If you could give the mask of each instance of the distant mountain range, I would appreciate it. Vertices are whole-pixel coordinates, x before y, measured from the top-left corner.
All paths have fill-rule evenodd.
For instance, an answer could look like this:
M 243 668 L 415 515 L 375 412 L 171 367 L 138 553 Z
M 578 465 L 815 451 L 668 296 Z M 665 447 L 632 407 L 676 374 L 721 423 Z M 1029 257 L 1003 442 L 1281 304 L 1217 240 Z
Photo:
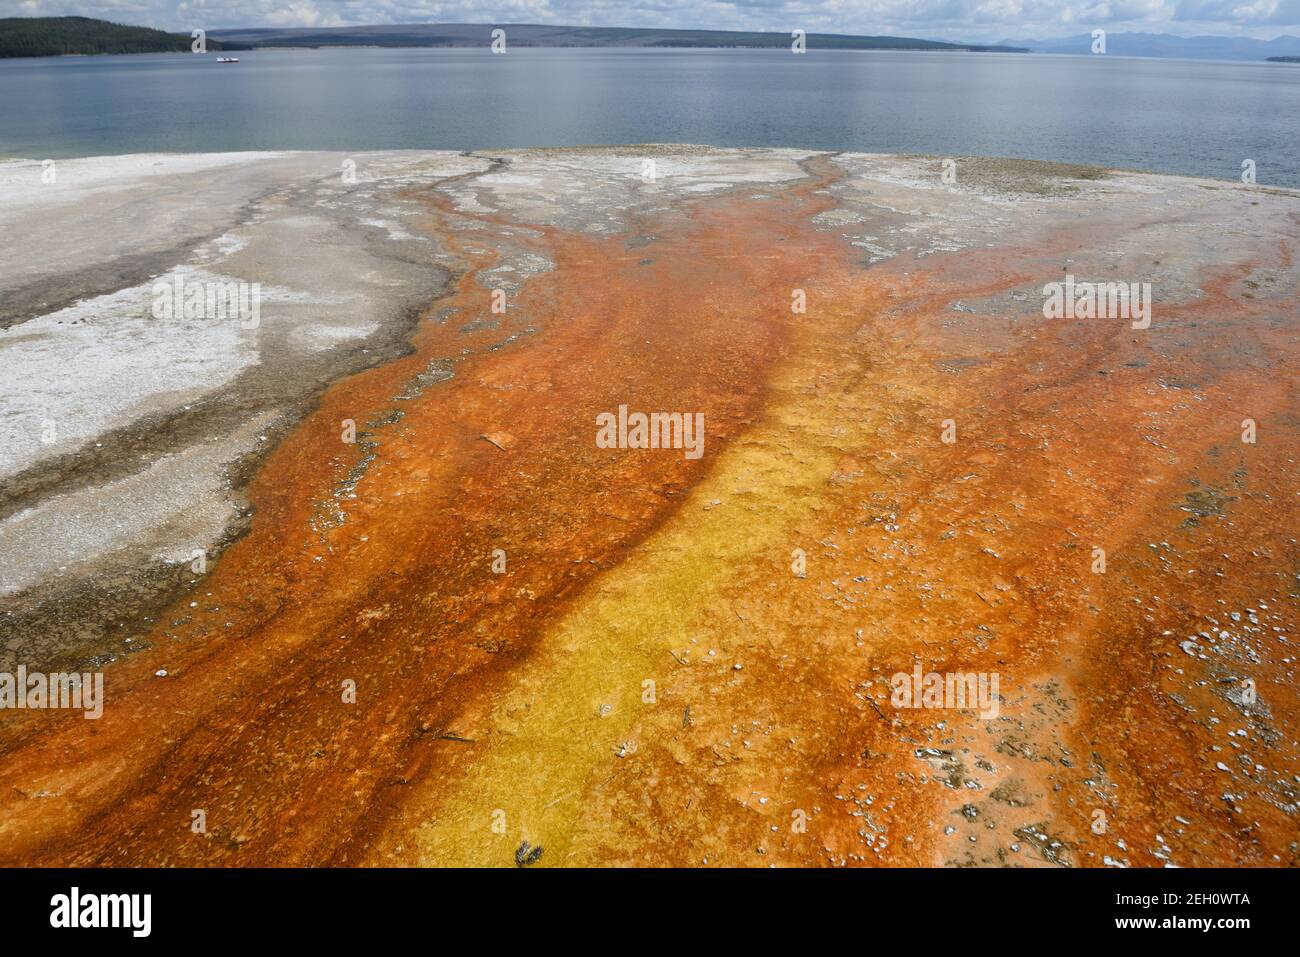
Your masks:
M 481 24 L 417 24 L 319 28 L 261 28 L 208 30 L 208 49 L 303 48 L 338 46 L 420 47 L 487 47 L 494 29 L 505 29 L 509 46 L 524 47 L 789 48 L 790 33 L 590 27 L 485 23 Z M 190 36 L 82 17 L 0 18 L 0 57 L 183 51 L 190 50 Z M 1300 56 L 1300 37 L 1284 36 L 1268 41 L 1235 37 L 1178 37 L 1165 34 L 1109 33 L 1106 39 L 1106 54 L 1117 56 L 1293 62 Z M 969 44 L 904 37 L 812 33 L 806 36 L 808 49 L 946 51 L 1069 54 L 1090 55 L 1091 34 L 1044 40 L 1008 40 L 995 44 Z
M 1106 40 L 1107 55 L 1170 58 L 1241 60 L 1259 61 L 1282 56 L 1300 56 L 1300 37 L 1283 36 L 1267 41 L 1248 38 L 1215 36 L 1181 37 L 1164 34 L 1130 33 L 1108 33 Z M 1034 53 L 1090 55 L 1092 40 L 1090 33 L 1064 38 L 1041 40 L 1005 40 L 1005 44 L 1026 47 Z
M 487 47 L 493 29 L 505 29 L 508 44 L 520 47 L 697 47 L 720 48 L 788 48 L 792 42 L 790 33 L 587 27 L 526 24 L 485 23 L 481 24 L 419 24 L 316 28 L 240 29 L 210 30 L 209 35 L 225 42 L 264 47 L 373 46 L 398 47 Z M 1024 48 L 1002 45 L 968 44 L 892 36 L 864 36 L 810 33 L 806 38 L 809 49 L 870 49 L 996 52 L 1026 52 Z

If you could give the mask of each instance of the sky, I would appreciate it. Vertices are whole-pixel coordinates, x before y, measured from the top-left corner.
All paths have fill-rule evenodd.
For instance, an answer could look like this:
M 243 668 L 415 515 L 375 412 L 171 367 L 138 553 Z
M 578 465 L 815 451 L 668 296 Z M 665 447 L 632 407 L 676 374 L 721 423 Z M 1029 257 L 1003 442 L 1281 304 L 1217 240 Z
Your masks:
M 573 25 L 731 29 L 897 35 L 978 42 L 1070 36 L 1102 28 L 1108 31 L 1240 36 L 1268 39 L 1285 34 L 1300 34 L 1300 0 L 729 0 L 448 0 L 442 3 L 425 0 L 0 0 L 0 16 L 50 16 L 74 14 L 186 32 L 196 27 L 335 26 L 391 23 L 465 22 L 478 23 L 551 23 Z

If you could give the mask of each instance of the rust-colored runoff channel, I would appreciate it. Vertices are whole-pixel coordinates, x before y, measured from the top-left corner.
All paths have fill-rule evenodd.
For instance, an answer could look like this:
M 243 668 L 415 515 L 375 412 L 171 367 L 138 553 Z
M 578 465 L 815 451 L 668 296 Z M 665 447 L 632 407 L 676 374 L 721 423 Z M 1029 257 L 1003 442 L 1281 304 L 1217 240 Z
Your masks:
M 1295 864 L 1296 697 L 1292 635 L 1295 585 L 1296 305 L 1242 294 L 1253 268 L 1283 263 L 1291 250 L 1251 250 L 1254 260 L 1205 273 L 1199 298 L 1163 305 L 1161 335 L 1137 335 L 1124 323 L 1068 323 L 954 312 L 952 302 L 996 296 L 1036 280 L 1043 256 L 1102 249 L 1106 224 L 864 270 L 855 249 L 811 219 L 833 205 L 834 162 L 821 158 L 798 183 L 683 203 L 639 227 L 649 245 L 541 229 L 531 241 L 556 267 L 527 281 L 496 329 L 462 330 L 491 307 L 476 273 L 497 261 L 437 193 L 429 194 L 429 231 L 467 263 L 457 289 L 420 324 L 410 356 L 338 383 L 265 463 L 252 486 L 253 528 L 147 636 L 147 649 L 108 668 L 103 719 L 34 712 L 0 726 L 0 860 L 7 864 L 987 865 L 1220 864 Z M 705 454 L 597 447 L 596 416 L 619 409 L 705 414 Z M 915 668 L 999 676 L 998 713 L 895 709 L 889 679 Z M 1236 428 L 1249 413 L 1267 441 L 1242 444 Z M 1268 707 L 1242 708 L 1239 691 L 1247 675 Z M 1095 547 L 1107 552 L 1106 574 L 1091 571 Z M 357 424 L 358 443 L 340 441 L 346 419 Z M 792 312 L 793 290 L 805 290 L 808 311 Z

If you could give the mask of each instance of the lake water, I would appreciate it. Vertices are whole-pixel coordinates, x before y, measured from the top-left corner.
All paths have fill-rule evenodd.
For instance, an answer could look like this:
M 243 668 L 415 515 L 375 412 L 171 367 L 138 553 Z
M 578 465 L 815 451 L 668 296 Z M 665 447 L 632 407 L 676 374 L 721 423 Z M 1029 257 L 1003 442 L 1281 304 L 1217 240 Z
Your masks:
M 109 57 L 0 60 L 0 154 L 33 158 L 152 151 L 423 148 L 460 149 L 665 141 L 947 155 L 980 154 L 1078 162 L 1236 179 L 1244 159 L 1254 159 L 1259 183 L 1300 187 L 1300 66 L 1106 57 L 812 50 L 801 56 L 782 50 L 510 49 L 504 56 L 477 49 L 353 49 L 240 52 L 237 65 L 218 65 L 213 55 L 171 54 Z

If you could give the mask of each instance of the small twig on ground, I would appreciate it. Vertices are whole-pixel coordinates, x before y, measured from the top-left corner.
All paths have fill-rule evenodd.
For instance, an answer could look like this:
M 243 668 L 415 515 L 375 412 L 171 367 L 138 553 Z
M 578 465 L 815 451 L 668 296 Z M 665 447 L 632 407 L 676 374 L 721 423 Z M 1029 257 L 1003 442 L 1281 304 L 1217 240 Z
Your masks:
M 443 734 L 438 736 L 438 739 L 466 743 L 476 743 L 474 739 L 470 739 L 450 734 Z

